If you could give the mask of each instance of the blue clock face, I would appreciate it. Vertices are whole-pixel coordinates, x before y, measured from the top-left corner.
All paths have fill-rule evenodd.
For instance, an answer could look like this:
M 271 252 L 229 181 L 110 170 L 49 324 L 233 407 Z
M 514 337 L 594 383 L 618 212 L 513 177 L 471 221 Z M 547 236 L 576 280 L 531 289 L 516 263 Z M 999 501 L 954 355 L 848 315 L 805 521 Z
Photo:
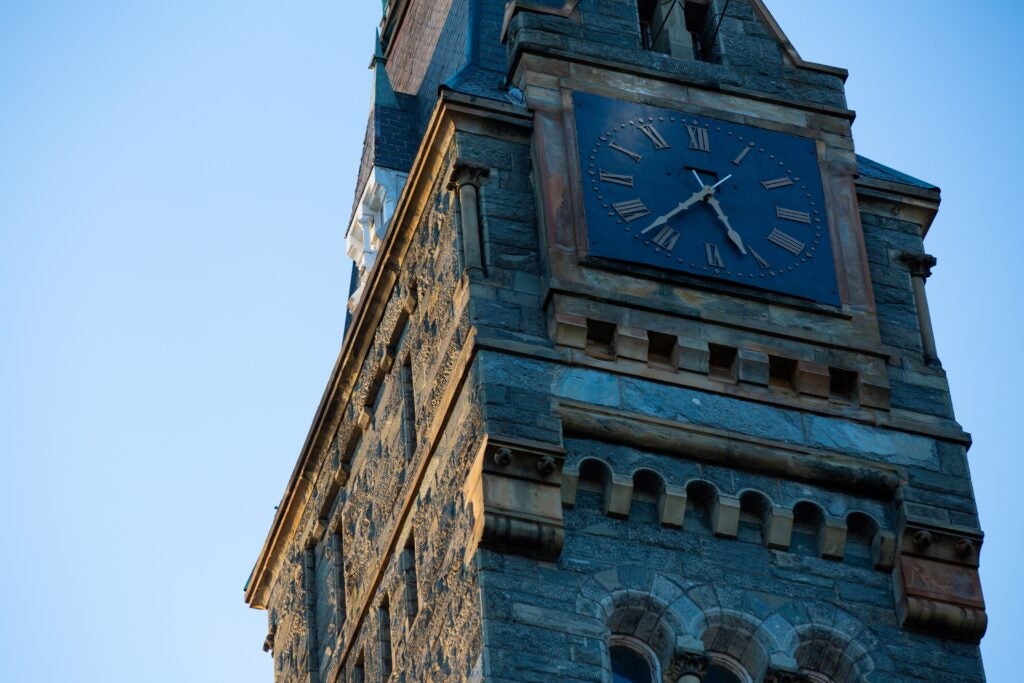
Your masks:
M 820 171 L 813 140 L 683 112 L 618 101 L 583 93 L 574 93 L 574 102 L 590 256 L 632 262 L 729 282 L 835 305 L 839 302 Z

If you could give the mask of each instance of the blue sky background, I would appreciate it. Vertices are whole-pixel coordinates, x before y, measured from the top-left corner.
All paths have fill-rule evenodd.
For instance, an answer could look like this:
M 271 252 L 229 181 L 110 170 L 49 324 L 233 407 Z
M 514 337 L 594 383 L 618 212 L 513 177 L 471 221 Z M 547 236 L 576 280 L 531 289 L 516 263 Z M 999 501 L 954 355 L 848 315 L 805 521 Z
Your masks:
M 343 243 L 368 107 L 369 73 L 379 0 L 177 0 L 0 0 L 0 543 L 0 681 L 158 682 L 272 681 L 271 659 L 259 649 L 266 631 L 265 614 L 244 607 L 241 589 L 260 548 L 340 346 L 348 272 Z M 987 538 L 982 571 L 991 622 L 983 647 L 990 681 L 1019 681 L 1016 615 L 1024 608 L 1015 580 L 1022 558 L 1017 392 L 1022 384 L 1020 279 L 1024 245 L 1020 213 L 1024 133 L 1021 129 L 1024 4 L 1010 0 L 968 4 L 952 0 L 767 0 L 803 58 L 849 68 L 848 98 L 859 114 L 854 130 L 859 152 L 943 187 L 945 202 L 926 244 L 940 262 L 928 286 L 942 360 L 949 373 L 959 420 L 976 438 L 970 460 Z

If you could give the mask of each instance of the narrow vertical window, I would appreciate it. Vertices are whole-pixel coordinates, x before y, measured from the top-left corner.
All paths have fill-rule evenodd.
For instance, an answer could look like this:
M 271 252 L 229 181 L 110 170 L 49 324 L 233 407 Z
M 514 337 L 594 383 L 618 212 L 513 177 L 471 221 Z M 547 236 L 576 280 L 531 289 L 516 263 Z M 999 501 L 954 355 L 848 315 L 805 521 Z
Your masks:
M 403 575 L 405 601 L 407 618 L 409 623 L 413 622 L 418 612 L 419 603 L 418 590 L 418 582 L 416 568 L 415 547 L 414 536 L 410 534 L 401 557 L 401 568 Z
M 391 625 L 389 599 L 385 597 L 380 606 L 378 612 L 378 646 L 382 679 L 386 679 L 390 676 L 393 666 L 391 644 Z
M 353 666 L 351 678 L 351 683 L 365 683 L 365 656 L 364 651 L 360 651 L 358 657 L 354 666 Z
M 416 430 L 415 398 L 410 354 L 406 356 L 400 372 L 400 379 L 402 391 L 402 423 L 401 427 L 406 461 L 411 460 L 416 448 L 417 439 Z
M 346 619 L 345 569 L 343 549 L 343 541 L 341 532 L 337 531 L 330 536 L 330 546 L 333 559 L 333 587 L 335 595 L 334 605 L 335 609 L 335 621 L 338 633 L 340 633 Z
M 318 640 L 316 611 L 317 605 L 316 578 L 316 555 L 315 546 L 308 547 L 303 556 L 302 582 L 305 596 L 305 615 L 307 627 L 307 671 L 319 671 Z

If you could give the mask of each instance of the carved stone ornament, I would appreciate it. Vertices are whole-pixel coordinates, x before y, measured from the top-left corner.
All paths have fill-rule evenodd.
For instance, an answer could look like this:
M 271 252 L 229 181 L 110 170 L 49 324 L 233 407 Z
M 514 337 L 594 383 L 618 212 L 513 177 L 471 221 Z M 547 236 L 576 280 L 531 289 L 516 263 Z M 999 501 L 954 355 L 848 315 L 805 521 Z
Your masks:
M 710 663 L 710 659 L 705 653 L 701 652 L 680 649 L 675 652 L 671 661 L 665 671 L 663 678 L 664 683 L 677 683 L 685 676 L 695 677 L 699 680 L 703 677 Z
M 475 187 L 479 187 L 489 176 L 490 172 L 488 168 L 464 162 L 457 162 L 454 166 L 449 180 L 448 187 L 449 191 L 455 191 L 464 186 L 469 185 Z
M 929 278 L 932 274 L 931 269 L 937 265 L 937 258 L 931 255 L 923 253 L 905 252 L 901 256 L 901 260 L 908 265 L 911 275 L 915 277 Z
M 561 498 L 561 475 L 564 462 L 564 449 L 553 445 L 504 437 L 488 436 L 483 447 L 481 481 L 484 515 L 481 545 L 499 550 L 545 559 L 554 559 L 560 554 L 564 538 Z
M 955 640 L 978 643 L 987 629 L 987 616 L 978 572 L 979 556 L 982 540 L 980 533 L 970 530 L 940 527 L 930 523 L 907 521 L 901 534 L 899 555 L 895 575 L 895 585 L 901 622 L 904 627 Z

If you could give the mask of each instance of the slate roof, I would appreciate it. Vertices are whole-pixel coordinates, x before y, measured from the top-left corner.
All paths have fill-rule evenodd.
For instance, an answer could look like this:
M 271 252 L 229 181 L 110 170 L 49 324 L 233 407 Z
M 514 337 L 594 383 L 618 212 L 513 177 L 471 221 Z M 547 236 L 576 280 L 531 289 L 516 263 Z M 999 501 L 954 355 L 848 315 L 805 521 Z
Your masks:
M 859 174 L 863 177 L 911 186 L 922 189 L 939 191 L 938 187 L 898 171 L 860 155 L 857 156 Z

